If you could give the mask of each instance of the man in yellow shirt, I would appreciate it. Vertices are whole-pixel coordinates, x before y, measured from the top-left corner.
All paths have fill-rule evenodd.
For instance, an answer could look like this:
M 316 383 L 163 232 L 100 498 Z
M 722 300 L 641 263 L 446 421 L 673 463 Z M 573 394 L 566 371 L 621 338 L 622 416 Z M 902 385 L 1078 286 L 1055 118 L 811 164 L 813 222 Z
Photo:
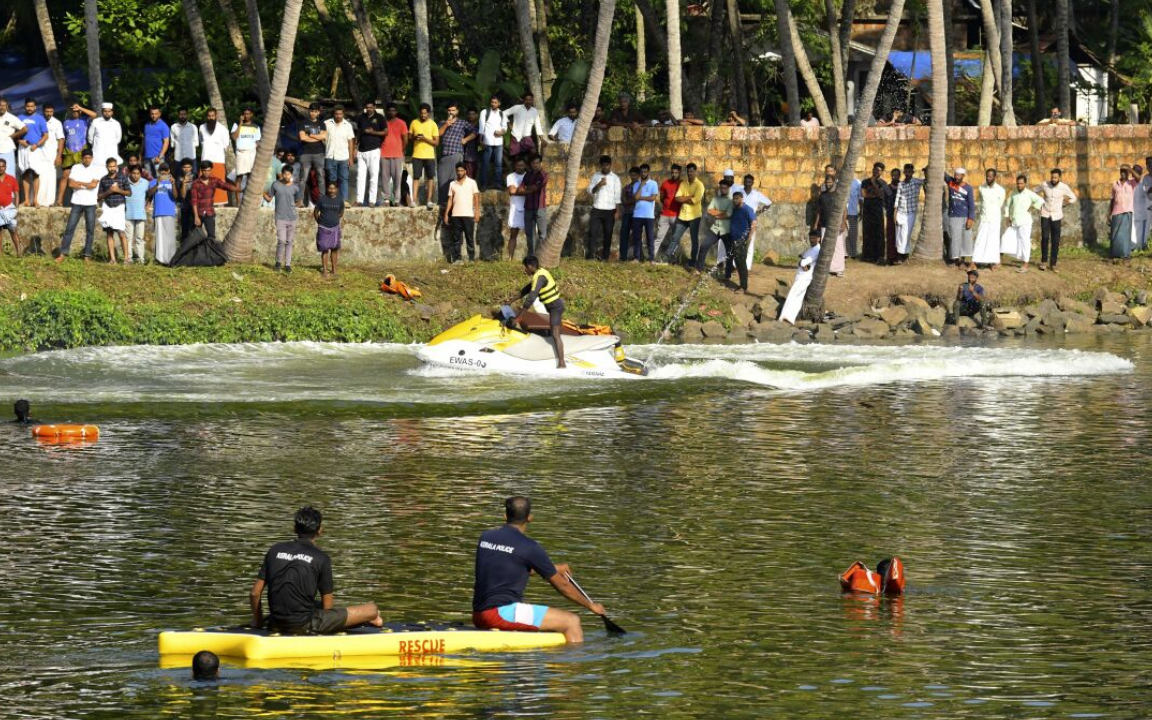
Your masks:
M 667 262 L 677 262 L 679 258 L 681 238 L 685 231 L 690 231 L 691 243 L 690 267 L 696 267 L 699 251 L 699 230 L 702 214 L 702 208 L 705 191 L 703 183 L 697 178 L 697 167 L 695 163 L 689 163 L 685 166 L 686 176 L 682 181 L 674 199 L 681 204 L 675 226 L 667 239 L 667 249 L 662 246 L 661 251 Z
M 418 195 L 417 183 L 424 179 L 427 208 L 434 209 L 436 164 L 436 147 L 439 143 L 439 132 L 437 124 L 431 118 L 431 106 L 424 102 L 419 109 L 419 117 L 411 122 L 409 133 L 413 143 L 412 160 L 413 195 Z

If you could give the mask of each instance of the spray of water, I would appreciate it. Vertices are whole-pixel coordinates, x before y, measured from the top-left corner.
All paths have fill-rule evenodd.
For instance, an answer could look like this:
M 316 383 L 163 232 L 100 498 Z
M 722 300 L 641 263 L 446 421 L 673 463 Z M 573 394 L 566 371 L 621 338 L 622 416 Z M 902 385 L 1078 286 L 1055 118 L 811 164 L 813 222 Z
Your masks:
M 702 274 L 699 280 L 684 297 L 681 303 L 662 331 L 656 343 L 652 347 L 647 358 L 644 362 L 645 366 L 652 367 L 653 355 L 655 351 L 664 341 L 666 337 L 670 337 L 672 328 L 679 322 L 683 314 L 706 281 L 715 275 L 723 263 L 717 263 L 707 272 Z

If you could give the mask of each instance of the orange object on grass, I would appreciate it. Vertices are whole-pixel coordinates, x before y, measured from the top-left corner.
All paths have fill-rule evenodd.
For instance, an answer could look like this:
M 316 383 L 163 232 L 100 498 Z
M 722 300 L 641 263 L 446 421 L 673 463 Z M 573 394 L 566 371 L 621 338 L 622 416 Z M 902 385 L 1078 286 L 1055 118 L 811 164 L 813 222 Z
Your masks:
M 381 291 L 388 293 L 396 294 L 407 300 L 413 300 L 422 296 L 421 292 L 418 288 L 410 286 L 399 280 L 392 274 L 388 274 L 385 278 L 380 287 Z
M 36 438 L 95 440 L 99 437 L 99 428 L 92 425 L 70 425 L 66 424 L 56 425 L 37 425 L 32 428 L 32 436 Z

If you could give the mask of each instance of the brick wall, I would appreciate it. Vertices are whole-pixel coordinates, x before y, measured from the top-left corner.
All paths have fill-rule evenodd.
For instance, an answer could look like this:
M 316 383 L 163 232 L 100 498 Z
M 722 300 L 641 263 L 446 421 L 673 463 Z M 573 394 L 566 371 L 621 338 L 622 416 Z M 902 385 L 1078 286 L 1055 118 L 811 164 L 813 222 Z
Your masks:
M 748 172 L 756 176 L 757 187 L 776 204 L 762 219 L 756 243 L 761 252 L 769 249 L 794 254 L 806 245 L 805 228 L 811 217 L 814 185 L 822 180 L 824 164 L 838 164 L 851 132 L 846 128 L 787 128 L 674 127 L 633 130 L 610 128 L 603 139 L 590 140 L 585 150 L 577 206 L 591 203 L 585 188 L 601 154 L 612 155 L 617 173 L 647 161 L 658 180 L 665 178 L 671 163 L 695 162 L 710 193 L 728 167 L 740 177 Z M 972 184 L 982 182 L 984 168 L 993 167 L 1014 178 L 1019 171 L 1028 174 L 1030 186 L 1046 180 L 1051 167 L 1062 167 L 1066 181 L 1082 200 L 1065 213 L 1064 241 L 1071 244 L 1107 242 L 1110 189 L 1121 164 L 1141 163 L 1152 153 L 1152 126 L 1110 126 L 949 128 L 947 167 L 965 166 Z M 927 164 L 929 127 L 869 128 L 864 152 L 856 167 L 857 177 L 866 178 L 874 161 L 884 161 L 889 168 L 912 161 L 919 169 Z M 559 204 L 563 190 L 566 147 L 552 144 L 545 154 L 551 179 L 550 204 Z

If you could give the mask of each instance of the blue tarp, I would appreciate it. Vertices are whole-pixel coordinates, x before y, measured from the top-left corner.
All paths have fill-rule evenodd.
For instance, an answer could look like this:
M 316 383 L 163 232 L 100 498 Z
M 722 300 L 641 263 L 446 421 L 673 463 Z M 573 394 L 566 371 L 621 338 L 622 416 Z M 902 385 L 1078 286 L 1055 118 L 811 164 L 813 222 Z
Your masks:
M 26 70 L 5 73 L 5 82 L 10 84 L 0 89 L 0 96 L 7 98 L 13 107 L 22 108 L 25 97 L 33 97 L 42 105 L 50 102 L 58 109 L 62 108 L 64 100 L 60 96 L 56 83 L 49 68 L 31 68 Z M 71 91 L 87 91 L 90 85 L 86 71 L 74 70 L 65 74 Z
M 889 55 L 889 62 L 895 70 L 910 79 L 918 81 L 931 79 L 932 62 L 930 51 L 892 51 Z M 953 71 L 956 77 L 979 77 L 982 73 L 983 63 L 981 59 L 953 59 Z M 1021 71 L 1020 56 L 1014 56 L 1013 71 L 1013 78 L 1020 77 Z M 913 57 L 916 61 L 913 68 Z

